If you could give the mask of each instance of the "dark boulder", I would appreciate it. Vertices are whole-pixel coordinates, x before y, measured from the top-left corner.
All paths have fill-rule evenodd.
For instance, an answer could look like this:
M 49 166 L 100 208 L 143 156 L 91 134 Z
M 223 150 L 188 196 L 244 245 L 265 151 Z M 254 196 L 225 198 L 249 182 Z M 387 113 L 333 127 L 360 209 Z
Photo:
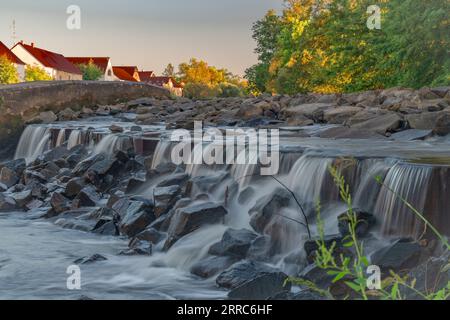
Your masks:
M 263 233 L 265 228 L 270 222 L 275 215 L 279 212 L 281 208 L 286 207 L 289 205 L 292 195 L 286 190 L 281 188 L 277 190 L 273 196 L 260 199 L 257 203 L 249 212 L 251 216 L 250 224 L 257 233 Z
M 67 197 L 72 198 L 73 198 L 78 195 L 85 186 L 86 184 L 84 179 L 83 178 L 75 177 L 77 178 L 73 178 L 67 182 L 64 193 Z
M 213 203 L 204 203 L 178 209 L 172 218 L 168 231 L 169 237 L 164 247 L 167 249 L 180 238 L 198 229 L 202 226 L 221 222 L 228 211 L 221 205 Z
M 209 254 L 219 256 L 233 256 L 239 258 L 245 258 L 250 247 L 252 243 L 257 237 L 258 235 L 251 231 L 246 229 L 242 229 L 238 230 L 234 229 L 228 229 L 224 234 L 221 241 L 211 246 L 209 250 Z
M 11 196 L 15 201 L 18 207 L 23 208 L 21 209 L 26 209 L 26 205 L 31 201 L 32 201 L 32 194 L 30 190 L 26 190 L 21 192 L 13 194 Z
M 276 274 L 280 272 L 280 271 L 263 263 L 246 260 L 244 260 L 234 264 L 227 269 L 218 276 L 216 280 L 217 286 L 229 289 L 233 289 L 238 287 L 246 282 L 254 279 L 260 276 L 267 274 Z
M 413 242 L 409 239 L 399 239 L 385 247 L 378 250 L 372 254 L 371 259 L 371 263 L 380 267 L 382 271 L 387 273 L 391 270 L 396 272 L 399 271 L 412 268 L 418 265 L 422 253 L 421 246 L 417 243 Z
M 77 200 L 78 207 L 92 207 L 97 206 L 100 200 L 100 196 L 97 192 L 94 186 L 86 186 L 79 192 L 75 199 L 76 202 Z
M 7 167 L 3 167 L 1 170 L 0 175 L 0 182 L 8 188 L 9 188 L 15 185 L 19 182 L 20 178 L 17 176 L 16 172 L 11 169 Z
M 438 135 L 440 136 L 444 136 L 450 134 L 450 111 L 448 112 L 444 112 L 440 115 L 437 117 L 435 127 L 433 128 L 433 132 Z
M 53 210 L 53 214 L 50 216 L 54 216 L 66 211 L 70 210 L 71 206 L 71 204 L 69 200 L 60 193 L 58 192 L 54 192 L 51 197 L 50 202 L 50 204 Z
M 180 186 L 176 185 L 165 187 L 159 187 L 154 189 L 153 195 L 155 203 L 155 216 L 158 217 L 168 212 L 168 211 L 176 202 L 179 198 L 178 197 L 181 192 Z
M 265 235 L 257 237 L 253 240 L 248 250 L 247 254 L 247 258 L 251 260 L 264 262 L 268 262 L 270 258 L 271 240 L 269 236 Z
M 129 249 L 125 250 L 120 253 L 120 255 L 125 255 L 129 256 L 142 255 L 150 256 L 152 253 L 152 244 L 149 242 L 141 240 L 135 238 L 135 239 L 131 240 L 129 244 Z
M 277 294 L 284 292 L 289 292 L 291 288 L 291 283 L 286 283 L 287 275 L 281 272 L 277 272 L 275 273 L 270 273 L 261 275 L 238 286 L 231 290 L 228 294 L 228 298 L 235 300 L 265 300 Z
M 144 230 L 155 218 L 153 212 L 153 208 L 147 204 L 143 202 L 139 201 L 131 201 L 126 211 L 126 214 L 121 221 L 119 226 L 121 233 L 126 235 L 130 237 L 133 237 Z
M 15 201 L 12 197 L 6 196 L 0 193 L 0 212 L 4 212 L 13 211 L 17 209 L 18 209 L 17 205 Z
M 191 273 L 198 276 L 202 278 L 209 278 L 214 276 L 223 271 L 238 261 L 238 259 L 233 257 L 225 256 L 221 257 L 217 256 L 210 256 L 194 264 L 191 268 Z
M 136 237 L 137 239 L 147 241 L 156 245 L 157 244 L 163 240 L 165 236 L 164 233 L 160 232 L 154 228 L 150 228 L 151 227 L 148 228 L 136 235 Z
M 120 232 L 116 222 L 115 223 L 114 219 L 108 218 L 101 218 L 96 224 L 91 232 L 103 235 L 116 236 L 120 235 Z

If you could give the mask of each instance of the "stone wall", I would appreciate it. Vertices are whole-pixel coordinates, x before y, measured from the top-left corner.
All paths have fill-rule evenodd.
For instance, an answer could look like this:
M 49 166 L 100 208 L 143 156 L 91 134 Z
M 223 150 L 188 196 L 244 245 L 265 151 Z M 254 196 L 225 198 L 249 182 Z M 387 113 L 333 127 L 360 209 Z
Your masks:
M 10 156 L 20 136 L 23 129 L 24 122 L 38 114 L 42 111 L 50 111 L 57 112 L 67 108 L 75 110 L 90 106 L 116 104 L 122 102 L 144 97 L 163 98 L 167 98 L 171 95 L 168 90 L 142 83 L 98 81 L 52 81 L 50 82 L 34 82 L 0 86 L 0 144 L 2 147 L 0 151 L 0 160 Z

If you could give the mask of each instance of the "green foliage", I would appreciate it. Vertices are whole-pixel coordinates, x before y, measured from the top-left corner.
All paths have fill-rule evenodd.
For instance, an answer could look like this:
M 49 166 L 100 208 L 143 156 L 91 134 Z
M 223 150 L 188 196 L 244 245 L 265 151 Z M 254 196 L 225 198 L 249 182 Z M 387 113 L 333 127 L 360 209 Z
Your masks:
M 209 66 L 207 62 L 192 58 L 189 63 L 183 63 L 179 65 L 179 71 L 177 75 L 177 80 L 185 84 L 184 92 L 184 96 L 195 99 L 204 99 L 216 97 L 226 97 L 241 96 L 246 88 L 246 83 L 241 80 L 238 76 L 234 75 L 225 69 L 219 69 L 213 66 Z
M 38 66 L 32 66 L 28 65 L 26 68 L 25 73 L 25 81 L 48 81 L 52 80 L 52 77 L 51 77 L 46 73 L 44 69 L 43 69 Z
M 83 80 L 87 80 L 96 81 L 100 79 L 104 74 L 102 70 L 96 65 L 92 62 L 87 63 L 89 64 L 79 64 L 78 66 L 81 71 L 83 75 Z
M 425 86 L 449 85 L 450 81 L 449 49 L 450 45 L 450 2 L 446 0 L 384 0 L 376 4 L 381 7 L 381 30 L 371 30 L 367 29 L 368 7 L 374 4 L 371 0 L 285 0 L 285 9 L 279 18 L 270 12 L 254 25 L 254 37 L 257 43 L 259 63 L 247 70 L 246 75 L 251 89 L 279 93 L 317 92 L 321 93 L 350 92 L 399 86 L 417 88 Z
M 353 209 L 352 199 L 349 185 L 347 185 L 344 178 L 337 167 L 330 167 L 329 171 L 338 187 L 341 200 L 347 205 L 347 211 L 346 216 L 348 223 L 348 234 L 344 239 L 344 247 L 350 249 L 353 253 L 346 255 L 336 253 L 336 242 L 329 246 L 325 244 L 324 224 L 320 212 L 320 202 L 317 206 L 317 220 L 319 240 L 317 242 L 318 249 L 315 254 L 315 264 L 329 275 L 334 277 L 332 283 L 342 282 L 349 288 L 350 292 L 347 298 L 351 298 L 358 297 L 364 300 L 372 299 L 391 300 L 401 300 L 406 299 L 399 288 L 405 288 L 414 293 L 419 297 L 425 300 L 446 300 L 450 298 L 450 280 L 446 286 L 434 292 L 422 292 L 416 288 L 416 279 L 410 279 L 407 277 L 403 277 L 391 271 L 390 276 L 383 280 L 381 284 L 381 289 L 373 291 L 367 290 L 367 277 L 365 271 L 369 264 L 369 259 L 364 253 L 364 243 L 357 238 L 356 228 L 359 222 L 356 214 Z M 300 278 L 291 277 L 287 281 L 310 289 L 329 299 L 336 299 L 329 290 L 324 290 L 319 288 L 313 283 Z M 416 210 L 402 197 L 391 190 L 394 194 L 410 208 L 415 215 L 426 223 L 435 233 L 444 245 L 448 252 L 449 248 L 447 240 L 425 219 L 423 215 Z M 450 263 L 441 270 L 441 272 L 447 272 L 450 267 Z M 380 183 L 385 187 L 380 178 L 376 178 L 377 182 Z
M 12 63 L 8 60 L 6 56 L 0 56 L 0 84 L 11 84 L 18 83 L 19 81 L 19 76 L 16 68 L 13 63 Z

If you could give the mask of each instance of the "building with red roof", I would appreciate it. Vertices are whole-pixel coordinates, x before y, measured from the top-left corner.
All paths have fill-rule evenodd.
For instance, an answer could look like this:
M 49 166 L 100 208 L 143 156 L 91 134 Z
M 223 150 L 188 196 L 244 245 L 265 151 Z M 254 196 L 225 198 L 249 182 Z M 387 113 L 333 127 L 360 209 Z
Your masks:
M 178 96 L 182 96 L 183 94 L 183 88 L 184 88 L 183 84 L 177 82 L 173 77 L 159 76 L 155 76 L 147 79 L 145 82 L 149 84 L 165 88 L 172 92 L 174 94 Z
M 28 65 L 40 67 L 55 80 L 82 80 L 82 73 L 79 68 L 69 61 L 63 55 L 53 52 L 36 47 L 33 43 L 29 45 L 19 41 L 11 50 L 18 58 Z
M 143 82 L 147 82 L 150 78 L 155 77 L 155 75 L 153 71 L 139 71 L 138 74 L 139 72 L 140 81 Z
M 108 81 L 112 81 L 117 80 L 117 78 L 114 74 L 112 65 L 110 57 L 67 57 L 67 61 L 68 60 L 73 64 L 77 66 L 80 65 L 87 65 L 91 63 L 95 65 L 101 70 L 102 70 L 103 74 L 102 78 L 98 80 Z
M 139 75 L 138 68 L 135 66 L 113 66 L 113 71 L 115 76 L 120 80 L 124 81 L 139 82 L 141 81 Z
M 9 49 L 4 43 L 0 41 L 0 56 L 4 56 L 5 57 L 16 67 L 19 77 L 20 81 L 24 81 L 25 75 L 25 68 L 26 64 Z

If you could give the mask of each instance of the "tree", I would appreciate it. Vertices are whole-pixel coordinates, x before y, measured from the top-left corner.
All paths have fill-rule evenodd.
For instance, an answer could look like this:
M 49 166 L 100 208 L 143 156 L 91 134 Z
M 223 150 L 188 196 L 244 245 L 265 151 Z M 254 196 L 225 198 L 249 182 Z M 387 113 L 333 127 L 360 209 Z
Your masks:
M 28 65 L 26 68 L 25 73 L 25 81 L 48 81 L 52 80 L 52 77 L 45 72 L 45 70 L 38 66 L 32 66 Z
M 250 90 L 256 93 L 266 91 L 266 85 L 269 79 L 269 69 L 270 63 L 277 49 L 278 37 L 282 27 L 282 23 L 280 17 L 277 16 L 274 10 L 269 10 L 264 18 L 254 23 L 252 29 L 253 33 L 252 37 L 256 41 L 257 45 L 255 51 L 258 55 L 259 63 L 249 68 L 245 72 L 245 77 L 249 82 Z
M 104 74 L 104 72 L 96 65 L 91 61 L 87 64 L 79 64 L 78 66 L 81 71 L 83 75 L 83 80 L 87 80 L 96 81 L 100 79 Z
M 174 77 L 176 76 L 175 71 L 175 69 L 173 65 L 171 64 L 173 63 L 169 63 L 166 67 L 163 73 L 164 76 L 169 77 Z
M 0 56 L 0 84 L 9 84 L 18 83 L 19 81 L 19 76 L 16 68 L 14 64 L 11 62 L 9 60 L 6 56 Z

